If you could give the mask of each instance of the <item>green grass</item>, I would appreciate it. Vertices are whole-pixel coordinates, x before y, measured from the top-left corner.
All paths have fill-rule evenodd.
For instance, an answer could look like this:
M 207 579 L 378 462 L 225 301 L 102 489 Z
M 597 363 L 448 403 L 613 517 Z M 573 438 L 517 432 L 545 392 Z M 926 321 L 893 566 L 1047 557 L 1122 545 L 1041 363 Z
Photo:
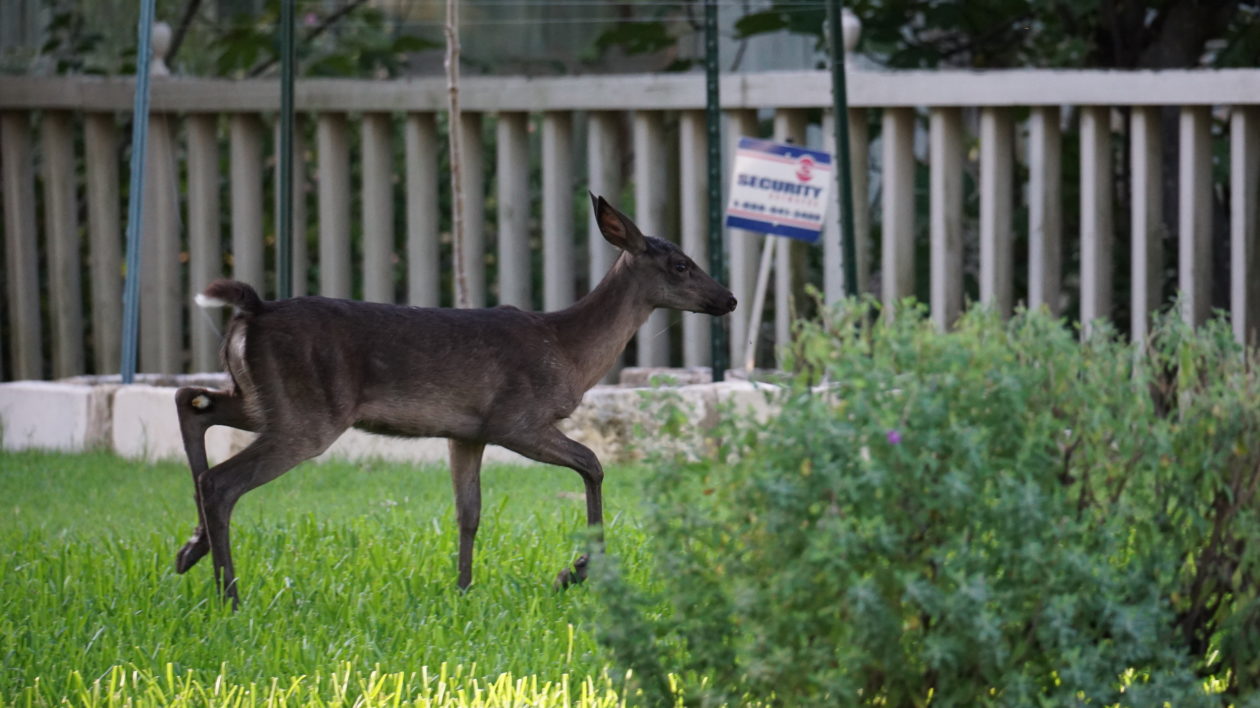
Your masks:
M 184 577 L 173 573 L 173 555 L 196 524 L 191 478 L 184 464 L 131 462 L 105 454 L 70 455 L 27 452 L 0 456 L 0 705 L 113 705 L 132 702 L 138 705 L 398 705 L 616 705 L 619 683 L 591 632 L 595 601 L 586 585 L 558 593 L 550 586 L 557 571 L 583 549 L 584 504 L 578 475 L 559 468 L 490 466 L 483 473 L 484 502 L 472 588 L 465 595 L 455 588 L 456 535 L 449 478 L 445 467 L 390 464 L 308 463 L 242 498 L 233 518 L 233 548 L 244 606 L 234 614 L 216 599 L 208 556 Z M 605 482 L 607 537 L 634 581 L 644 583 L 648 560 L 640 555 L 643 534 L 634 521 L 639 470 L 613 469 Z

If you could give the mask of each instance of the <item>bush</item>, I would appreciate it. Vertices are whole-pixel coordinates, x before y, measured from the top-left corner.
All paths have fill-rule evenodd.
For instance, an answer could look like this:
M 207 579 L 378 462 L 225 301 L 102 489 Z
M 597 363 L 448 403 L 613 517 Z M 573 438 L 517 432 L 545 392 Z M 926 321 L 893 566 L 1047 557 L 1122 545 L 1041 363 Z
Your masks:
M 1058 320 L 1028 312 L 1007 321 L 973 310 L 948 334 L 938 334 L 920 311 L 908 307 L 892 320 L 881 318 L 872 305 L 848 302 L 798 329 L 777 417 L 766 423 L 726 422 L 718 427 L 717 463 L 665 458 L 649 488 L 648 532 L 658 564 L 653 588 L 632 587 L 617 577 L 614 560 L 596 574 L 608 599 L 600 637 L 658 700 L 704 703 L 959 705 L 1219 703 L 1221 695 L 1242 703 L 1260 699 L 1260 610 L 1256 587 L 1260 467 L 1260 392 L 1256 359 L 1234 343 L 1226 324 L 1215 322 L 1195 333 L 1170 315 L 1157 322 L 1152 340 L 1135 347 L 1104 330 L 1083 343 Z

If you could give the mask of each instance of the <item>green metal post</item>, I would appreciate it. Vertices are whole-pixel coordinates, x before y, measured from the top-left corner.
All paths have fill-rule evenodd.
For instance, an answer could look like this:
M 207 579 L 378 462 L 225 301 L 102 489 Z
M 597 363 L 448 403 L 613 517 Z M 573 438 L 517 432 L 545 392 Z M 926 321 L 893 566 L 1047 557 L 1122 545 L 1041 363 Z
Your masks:
M 292 149 L 293 135 L 294 33 L 294 0 L 281 0 L 281 76 L 280 155 L 278 184 L 279 194 L 278 212 L 277 267 L 276 289 L 278 299 L 284 299 L 292 296 L 292 264 L 293 160 Z
M 708 242 L 710 273 L 720 282 L 726 282 L 726 262 L 722 238 L 721 140 L 720 125 L 719 80 L 717 27 L 717 0 L 705 0 L 704 10 L 705 50 L 707 155 L 708 209 Z M 713 318 L 711 326 L 711 345 L 712 377 L 714 381 L 722 381 L 729 364 L 729 351 L 727 343 L 727 318 Z
M 131 152 L 131 164 L 126 242 L 126 268 L 124 294 L 124 312 L 120 375 L 123 384 L 132 384 L 137 368 L 137 354 L 139 319 L 139 283 L 141 275 L 140 241 L 143 212 L 142 203 L 145 159 L 149 118 L 149 84 L 150 48 L 154 14 L 154 0 L 141 0 L 138 24 L 138 44 Z
M 842 232 L 842 246 L 844 266 L 844 280 L 846 295 L 857 296 L 857 279 L 855 233 L 853 214 L 853 196 L 847 98 L 842 27 L 842 0 L 829 0 L 827 4 L 828 32 L 832 59 L 833 123 L 840 181 L 838 193 Z

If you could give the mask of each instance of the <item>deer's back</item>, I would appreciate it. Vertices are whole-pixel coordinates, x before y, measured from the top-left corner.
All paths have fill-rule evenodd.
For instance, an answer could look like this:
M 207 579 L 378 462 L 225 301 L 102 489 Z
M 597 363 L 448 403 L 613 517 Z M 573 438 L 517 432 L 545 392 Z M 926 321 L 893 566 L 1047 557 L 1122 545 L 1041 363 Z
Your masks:
M 521 428 L 554 421 L 571 413 L 583 394 L 567 381 L 565 374 L 572 369 L 547 322 L 540 316 L 511 308 L 471 309 L 419 308 L 312 297 L 269 303 L 264 313 L 235 319 L 225 344 L 225 361 L 247 399 L 254 398 L 264 412 L 295 404 L 295 412 L 320 410 L 343 422 L 377 432 L 410 436 L 450 437 L 491 442 Z M 236 374 L 243 362 L 249 382 Z

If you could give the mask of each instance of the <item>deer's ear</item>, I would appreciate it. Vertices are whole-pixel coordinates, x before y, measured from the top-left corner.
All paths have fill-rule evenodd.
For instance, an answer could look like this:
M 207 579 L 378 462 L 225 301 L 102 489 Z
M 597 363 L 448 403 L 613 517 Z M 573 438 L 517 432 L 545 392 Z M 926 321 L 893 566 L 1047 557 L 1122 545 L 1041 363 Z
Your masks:
M 622 250 L 635 254 L 642 253 L 646 248 L 646 243 L 643 235 L 636 225 L 627 217 L 609 204 L 604 198 L 591 194 L 592 203 L 597 223 L 604 238 L 611 244 Z

